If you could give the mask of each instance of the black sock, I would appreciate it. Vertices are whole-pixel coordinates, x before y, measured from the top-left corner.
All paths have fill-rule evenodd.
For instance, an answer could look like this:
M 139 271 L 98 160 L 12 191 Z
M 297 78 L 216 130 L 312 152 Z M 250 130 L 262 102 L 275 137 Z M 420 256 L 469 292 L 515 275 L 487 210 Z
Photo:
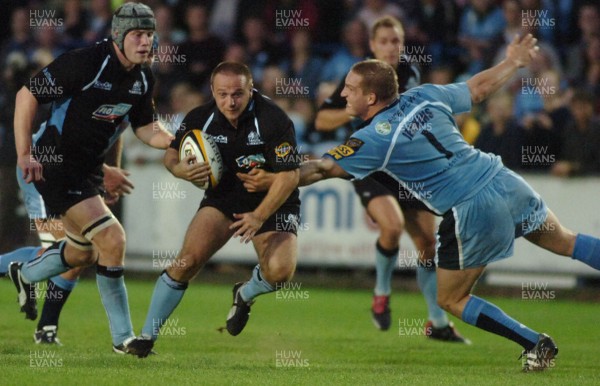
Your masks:
M 40 330 L 45 326 L 58 326 L 59 317 L 62 309 L 68 298 L 71 291 L 65 289 L 60 287 L 49 278 L 47 282 L 48 287 L 46 294 L 42 312 L 38 324 L 37 329 Z

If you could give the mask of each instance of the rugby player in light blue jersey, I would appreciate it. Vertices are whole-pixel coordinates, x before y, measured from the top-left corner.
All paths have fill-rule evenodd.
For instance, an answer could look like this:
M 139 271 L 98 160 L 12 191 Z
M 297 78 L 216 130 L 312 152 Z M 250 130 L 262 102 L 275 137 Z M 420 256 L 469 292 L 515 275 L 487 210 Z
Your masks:
M 395 71 L 387 64 L 373 59 L 355 64 L 346 78 L 342 94 L 347 100 L 347 112 L 366 121 L 346 143 L 331 150 L 321 159 L 302 164 L 300 185 L 308 185 L 323 179 L 335 177 L 361 179 L 377 171 L 383 171 L 409 190 L 443 219 L 438 229 L 437 254 L 438 304 L 465 322 L 509 339 L 521 345 L 524 371 L 541 370 L 553 366 L 558 349 L 549 335 L 539 333 L 511 318 L 496 306 L 470 293 L 488 263 L 512 256 L 515 237 L 523 236 L 532 243 L 560 255 L 569 256 L 600 270 L 600 239 L 575 233 L 563 227 L 538 194 L 518 175 L 504 167 L 500 157 L 477 150 L 466 143 L 457 128 L 453 115 L 471 110 L 472 103 L 480 102 L 502 86 L 515 74 L 518 68 L 528 65 L 538 49 L 535 37 L 528 35 L 522 38 L 517 36 L 509 46 L 504 60 L 492 68 L 477 74 L 465 82 L 441 86 L 427 84 L 413 88 L 398 97 Z

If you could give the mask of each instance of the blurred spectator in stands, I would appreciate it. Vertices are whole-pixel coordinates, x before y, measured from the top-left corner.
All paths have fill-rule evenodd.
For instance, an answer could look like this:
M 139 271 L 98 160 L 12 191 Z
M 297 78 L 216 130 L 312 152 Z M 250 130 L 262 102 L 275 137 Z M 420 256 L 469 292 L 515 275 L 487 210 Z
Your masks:
M 550 45 L 544 42 L 537 44 L 540 48 L 536 56 L 528 67 L 518 71 L 515 81 L 509 87 L 513 90 L 514 100 L 514 108 L 513 113 L 522 126 L 526 124 L 522 121 L 529 115 L 538 113 L 544 109 L 544 98 L 548 96 L 548 92 L 552 87 L 561 88 L 561 84 L 556 85 L 546 84 L 556 79 L 553 77 L 549 78 L 543 75 L 545 73 L 549 71 L 556 72 L 558 79 L 562 79 L 562 69 L 557 51 Z
M 174 44 L 181 44 L 186 38 L 185 32 L 179 29 L 175 29 L 173 25 L 173 8 L 163 4 L 153 9 L 156 21 L 156 33 L 159 38 L 159 42 L 166 42 Z
M 238 43 L 230 43 L 227 47 L 224 56 L 224 61 L 234 61 L 244 63 L 248 63 L 248 57 L 245 48 L 242 44 Z
M 13 11 L 11 18 L 11 35 L 3 41 L 3 45 L 0 54 L 0 59 L 5 60 L 11 53 L 18 52 L 22 53 L 28 61 L 35 47 L 34 42 L 29 24 L 29 11 L 25 8 L 18 8 Z
M 113 14 L 111 8 L 109 0 L 91 0 L 90 4 L 91 14 L 88 29 L 85 33 L 84 37 L 88 45 L 109 37 Z
M 68 49 L 78 48 L 86 45 L 84 37 L 89 20 L 88 15 L 80 0 L 66 0 L 63 7 L 62 15 L 64 24 L 62 33 L 63 43 Z
M 584 73 L 586 52 L 588 46 L 591 40 L 600 33 L 600 5 L 591 2 L 583 4 L 579 9 L 577 23 L 580 35 L 578 41 L 569 49 L 567 57 L 567 75 L 570 81 L 574 81 Z
M 470 5 L 464 11 L 460 20 L 458 41 L 465 51 L 463 56 L 464 64 L 467 65 L 467 74 L 472 75 L 478 72 L 489 66 L 496 49 L 494 45 L 498 38 L 502 34 L 506 22 L 501 10 L 495 5 L 493 0 L 470 0 Z
M 20 218 L 18 212 L 19 206 L 19 192 L 15 172 L 17 158 L 16 154 L 13 121 L 16 93 L 28 80 L 32 70 L 28 63 L 25 53 L 15 49 L 8 57 L 2 57 L 2 66 L 0 96 L 0 217 L 0 254 L 24 243 L 24 238 L 32 232 L 26 232 L 28 221 L 24 216 Z
M 37 62 L 43 67 L 51 63 L 54 59 L 62 54 L 66 51 L 66 47 L 61 44 L 59 32 L 55 27 L 47 26 L 35 29 L 34 35 L 35 37 L 35 43 L 36 47 L 32 54 L 32 60 Z
M 555 1 L 553 0 L 520 0 L 522 23 L 526 33 L 530 33 L 537 37 L 540 42 L 544 42 L 554 46 L 556 42 L 557 25 Z M 564 15 L 564 17 L 568 17 L 568 15 Z
M 366 27 L 362 21 L 358 19 L 351 19 L 344 27 L 342 37 L 343 46 L 337 50 L 331 58 L 326 63 L 323 68 L 321 80 L 329 82 L 338 82 L 345 77 L 352 65 L 357 62 L 364 59 L 368 52 L 368 33 Z
M 292 78 L 300 79 L 302 86 L 308 87 L 309 97 L 314 100 L 321 74 L 321 70 L 324 63 L 322 59 L 312 54 L 311 46 L 311 32 L 307 29 L 296 29 L 292 35 L 291 42 L 291 52 L 289 59 L 285 59 L 281 64 L 281 68 Z
M 188 31 L 188 37 L 180 46 L 181 53 L 186 59 L 186 63 L 183 67 L 187 73 L 189 79 L 195 87 L 201 90 L 208 90 L 209 86 L 208 81 L 212 70 L 216 65 L 222 61 L 225 50 L 225 46 L 221 39 L 211 34 L 208 28 L 208 11 L 205 5 L 199 2 L 193 2 L 188 5 L 185 11 L 185 20 Z
M 427 75 L 427 79 L 425 83 L 429 83 L 441 85 L 445 85 L 454 82 L 454 73 L 453 69 L 449 66 L 440 65 L 433 68 Z
M 319 30 L 320 15 L 316 0 L 267 0 L 265 5 L 263 17 L 266 23 L 267 30 L 274 32 L 278 43 L 283 43 L 286 41 L 290 41 L 295 31 L 302 29 L 306 30 L 317 31 Z
M 568 120 L 562 135 L 562 150 L 561 155 L 551 169 L 552 175 L 564 177 L 576 175 L 595 174 L 600 173 L 600 121 L 597 116 L 594 116 L 594 106 L 595 102 L 593 94 L 585 90 L 578 89 L 574 94 L 570 103 L 570 109 L 573 119 Z
M 521 150 L 524 143 L 523 130 L 512 116 L 512 98 L 509 92 L 505 91 L 494 94 L 487 102 L 486 107 L 486 117 L 488 122 L 483 125 L 482 129 L 475 142 L 474 146 L 483 151 L 495 154 L 500 156 L 505 166 L 514 170 L 519 169 L 521 165 Z
M 565 106 L 565 99 L 561 90 L 559 72 L 552 70 L 546 70 L 536 77 L 535 85 L 531 84 L 524 86 L 521 92 L 517 95 L 523 103 L 530 96 L 538 99 L 542 102 L 541 109 L 528 111 L 519 122 L 524 130 L 524 137 L 525 147 L 522 155 L 529 155 L 529 161 L 522 163 L 522 168 L 530 170 L 548 170 L 553 162 L 561 156 L 561 137 L 563 129 L 571 118 L 568 110 Z M 536 158 L 535 155 L 541 156 Z
M 308 148 L 306 140 L 306 125 L 314 119 L 314 111 L 305 111 L 303 104 L 307 104 L 312 107 L 308 92 L 303 84 L 297 83 L 295 78 L 291 77 L 279 67 L 272 65 L 265 68 L 263 74 L 263 78 L 258 88 L 259 92 L 269 97 L 283 110 L 284 110 L 294 124 L 298 146 L 304 148 Z
M 266 66 L 277 64 L 281 58 L 281 53 L 279 49 L 274 43 L 270 41 L 269 34 L 262 18 L 258 16 L 250 16 L 243 21 L 243 38 L 242 43 L 245 47 L 248 58 L 247 64 L 251 70 L 253 75 L 254 81 L 258 84 L 262 83 L 263 72 Z
M 584 88 L 594 95 L 596 102 L 600 101 L 600 33 L 592 35 L 587 41 L 585 53 L 583 70 L 573 83 L 580 88 Z M 596 112 L 600 112 L 600 104 L 597 104 L 594 108 Z
M 236 28 L 236 24 L 240 11 L 240 0 L 231 0 L 227 1 L 217 1 L 212 8 L 209 19 L 209 29 L 212 34 L 221 38 L 226 43 L 233 41 L 235 37 Z
M 452 0 L 421 0 L 418 4 L 415 15 L 409 17 L 405 26 L 407 44 L 423 44 L 427 45 L 427 50 L 432 56 L 432 62 L 437 65 L 448 64 L 457 54 L 455 49 L 456 43 L 456 36 L 458 25 L 458 9 Z
M 399 6 L 388 0 L 364 0 L 362 7 L 358 9 L 357 18 L 362 21 L 369 31 L 379 18 L 386 16 L 393 16 L 403 24 L 406 24 L 406 19 L 405 14 Z
M 464 113 L 455 115 L 455 119 L 459 131 L 467 143 L 471 145 L 474 145 L 481 131 L 481 125 L 477 117 L 477 111 L 472 111 Z

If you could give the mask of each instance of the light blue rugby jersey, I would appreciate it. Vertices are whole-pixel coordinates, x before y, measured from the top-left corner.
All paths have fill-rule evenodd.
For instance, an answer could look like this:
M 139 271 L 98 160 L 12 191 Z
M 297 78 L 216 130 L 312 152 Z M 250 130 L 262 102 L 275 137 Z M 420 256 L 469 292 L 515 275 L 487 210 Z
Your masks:
M 477 150 L 467 143 L 459 132 L 452 115 L 469 111 L 471 107 L 471 96 L 467 84 L 463 82 L 444 86 L 427 84 L 413 88 L 402 94 L 399 99 L 379 112 L 371 119 L 365 122 L 363 127 L 356 131 L 346 143 L 330 150 L 326 155 L 331 157 L 348 173 L 357 179 L 362 179 L 375 172 L 382 171 L 390 175 L 436 213 L 441 215 L 459 203 L 473 196 L 503 168 L 500 157 Z

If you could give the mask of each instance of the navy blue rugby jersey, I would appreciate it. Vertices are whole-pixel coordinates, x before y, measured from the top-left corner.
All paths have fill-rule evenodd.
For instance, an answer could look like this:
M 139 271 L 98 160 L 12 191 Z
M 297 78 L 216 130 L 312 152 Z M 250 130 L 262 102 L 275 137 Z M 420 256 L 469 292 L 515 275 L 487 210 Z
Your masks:
M 34 145 L 43 152 L 45 147 L 55 147 L 64 158 L 64 166 L 72 173 L 84 175 L 99 168 L 104 161 L 105 154 L 124 129 L 118 127 L 123 120 L 129 121 L 134 129 L 153 122 L 155 114 L 152 92 L 154 81 L 151 71 L 138 65 L 128 72 L 118 59 L 111 40 L 105 40 L 90 47 L 70 51 L 60 56 L 30 79 L 26 86 L 40 104 L 52 103 L 50 115 L 34 136 Z
M 299 168 L 302 156 L 298 152 L 294 126 L 286 113 L 267 97 L 260 94 L 257 90 L 253 90 L 253 94 L 248 105 L 238 120 L 238 128 L 233 127 L 226 118 L 219 110 L 214 99 L 204 105 L 191 110 L 186 116 L 176 134 L 176 138 L 171 144 L 171 148 L 178 150 L 182 139 L 186 132 L 193 129 L 199 129 L 212 136 L 217 144 L 224 163 L 224 171 L 220 183 L 214 188 L 208 189 L 206 194 L 213 197 L 217 196 L 228 197 L 232 194 L 237 195 L 242 200 L 247 200 L 250 206 L 258 206 L 267 192 L 248 193 L 236 173 L 247 173 L 254 168 L 258 167 L 270 172 L 276 172 L 292 170 Z M 299 191 L 296 187 L 284 205 L 299 203 Z

